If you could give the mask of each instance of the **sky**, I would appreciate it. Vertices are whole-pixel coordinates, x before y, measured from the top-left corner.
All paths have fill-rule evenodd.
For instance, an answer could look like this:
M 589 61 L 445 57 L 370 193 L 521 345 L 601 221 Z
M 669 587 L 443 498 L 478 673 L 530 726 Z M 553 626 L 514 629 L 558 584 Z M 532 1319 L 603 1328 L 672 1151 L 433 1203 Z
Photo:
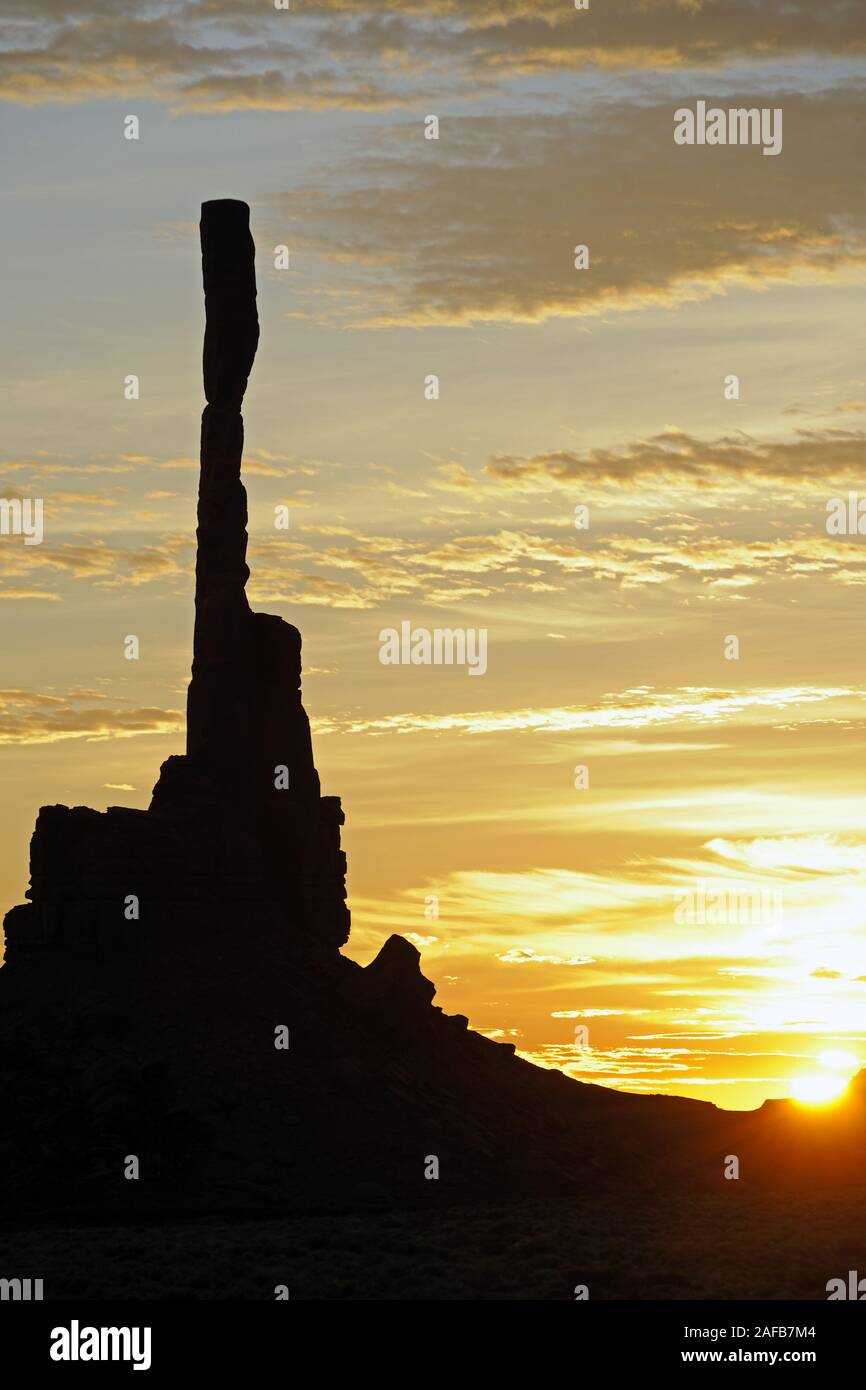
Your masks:
M 29 834 L 41 804 L 147 806 L 162 760 L 182 750 L 190 660 L 203 316 L 197 224 L 202 200 L 233 196 L 251 204 L 262 334 L 245 406 L 252 605 L 292 620 L 304 633 L 304 693 L 325 793 L 343 796 L 353 929 L 346 953 L 366 964 L 394 930 L 414 940 L 446 1012 L 581 1080 L 747 1108 L 866 1065 L 866 819 L 863 808 L 865 535 L 828 531 L 828 502 L 866 491 L 866 190 L 862 184 L 866 23 L 856 2 L 593 0 L 585 12 L 562 0 L 399 0 L 386 6 L 174 0 L 120 15 L 108 0 L 1 2 L 0 115 L 3 130 L 0 498 L 44 499 L 43 544 L 0 535 L 0 908 L 24 900 Z M 675 144 L 675 111 L 698 104 L 782 111 L 783 149 Z M 381 631 L 402 625 L 487 631 L 487 669 L 380 663 Z M 124 658 L 127 635 L 139 636 L 139 660 Z

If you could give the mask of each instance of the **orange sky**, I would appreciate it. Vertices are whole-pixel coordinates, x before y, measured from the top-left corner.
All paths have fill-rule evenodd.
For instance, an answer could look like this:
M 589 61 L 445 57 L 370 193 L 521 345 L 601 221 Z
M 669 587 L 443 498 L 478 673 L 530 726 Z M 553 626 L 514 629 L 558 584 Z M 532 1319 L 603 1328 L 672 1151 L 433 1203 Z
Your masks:
M 353 932 L 347 951 L 365 963 L 392 930 L 414 939 L 443 1006 L 540 1061 L 602 1083 L 752 1107 L 805 1076 L 848 1073 L 866 1060 L 863 781 L 866 732 L 859 589 L 866 581 L 866 538 L 827 533 L 827 501 L 865 489 L 863 37 L 846 6 L 594 3 L 586 14 L 539 3 L 324 5 L 254 18 L 238 2 L 148 7 L 121 23 L 90 0 L 71 16 L 52 4 L 5 33 L 7 335 L 1 345 L 5 424 L 0 496 L 45 499 L 44 543 L 0 536 L 2 620 L 0 898 L 10 907 L 25 890 L 27 842 L 39 804 L 146 805 L 162 759 L 181 749 L 190 651 L 202 312 L 196 222 L 204 198 L 246 198 L 256 235 L 262 340 L 245 407 L 253 603 L 292 619 L 304 632 L 305 692 L 325 792 L 344 796 Z M 783 109 L 783 151 L 675 145 L 673 111 L 699 101 Z M 487 630 L 487 671 L 379 663 L 380 631 L 402 624 Z M 140 661 L 123 658 L 127 634 L 140 636 Z M 590 269 L 574 269 L 575 245 L 590 246 Z M 123 399 L 127 374 L 140 377 L 140 399 Z M 122 136 L 130 112 L 141 120 L 137 143 Z M 424 139 L 427 115 L 440 116 L 439 140 Z M 274 528 L 277 505 L 289 505 L 289 531 Z M 276 246 L 289 246 L 290 269 L 274 268 Z M 428 375 L 439 376 L 439 399 L 424 398 Z

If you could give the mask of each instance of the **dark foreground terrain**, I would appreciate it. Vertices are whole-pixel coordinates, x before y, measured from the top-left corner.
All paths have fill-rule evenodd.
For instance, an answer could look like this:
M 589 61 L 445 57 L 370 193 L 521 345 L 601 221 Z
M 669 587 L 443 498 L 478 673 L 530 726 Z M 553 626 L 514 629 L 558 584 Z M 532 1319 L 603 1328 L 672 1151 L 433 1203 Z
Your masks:
M 827 1300 L 826 1281 L 866 1267 L 866 1189 L 821 1196 L 746 1194 L 730 1182 L 719 1196 L 697 1195 L 631 1202 L 613 1199 L 542 1200 L 484 1206 L 443 1206 L 432 1189 L 427 1209 L 343 1216 L 312 1216 L 266 1221 L 209 1221 L 117 1227 L 84 1227 L 16 1232 L 0 1242 L 3 1266 L 44 1280 L 45 1299 L 273 1300 L 276 1285 L 288 1285 L 291 1300 L 573 1300 L 575 1285 L 587 1284 L 590 1300 L 659 1299 Z

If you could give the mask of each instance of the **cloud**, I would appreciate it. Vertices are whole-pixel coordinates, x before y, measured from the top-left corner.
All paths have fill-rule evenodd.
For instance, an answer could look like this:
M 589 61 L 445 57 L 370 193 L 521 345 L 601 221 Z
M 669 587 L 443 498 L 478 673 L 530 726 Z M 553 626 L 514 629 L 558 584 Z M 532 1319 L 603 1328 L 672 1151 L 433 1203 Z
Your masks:
M 530 490 L 549 490 L 552 485 L 573 489 L 576 483 L 590 495 L 624 489 L 669 495 L 672 489 L 686 490 L 695 500 L 718 501 L 720 493 L 742 498 L 743 491 L 769 486 L 819 494 L 825 500 L 836 486 L 841 488 L 862 478 L 866 431 L 845 429 L 799 430 L 785 439 L 757 439 L 742 431 L 705 440 L 674 427 L 659 434 L 615 447 L 580 450 L 550 450 L 526 457 L 502 452 L 493 456 L 484 468 L 485 475 L 504 486 Z M 458 490 L 472 489 L 471 474 L 458 480 Z
M 585 1008 L 581 1009 L 552 1011 L 550 1015 L 553 1018 L 576 1019 L 603 1017 L 630 1017 L 644 1015 L 653 1012 L 649 1009 L 617 1008 Z
M 341 50 L 401 58 L 424 32 L 423 60 L 429 63 L 450 58 L 476 74 L 573 70 L 595 64 L 604 68 L 654 66 L 715 65 L 748 57 L 779 57 L 799 53 L 847 53 L 861 51 L 866 43 L 855 5 L 846 0 L 831 0 L 818 11 L 803 0 L 760 0 L 609 0 L 576 14 L 573 4 L 554 6 L 547 0 L 398 0 L 388 7 L 392 21 L 378 15 L 372 6 L 358 6 L 355 0 L 319 0 L 313 11 L 363 12 L 357 25 L 343 26 Z M 423 31 L 402 17 L 430 20 Z M 435 22 L 447 17 L 449 25 Z
M 866 845 L 839 843 L 833 836 L 819 835 L 765 837 L 746 841 L 732 841 L 719 836 L 709 841 L 704 848 L 735 864 L 744 865 L 761 873 L 799 878 L 807 875 L 822 876 L 866 876 Z
M 577 114 L 460 117 L 426 150 L 419 123 L 384 135 L 373 153 L 356 152 L 350 168 L 334 170 L 333 179 L 271 199 L 274 229 L 290 227 L 297 248 L 329 262 L 328 278 L 344 292 L 325 296 L 308 290 L 307 314 L 355 326 L 468 325 L 490 321 L 536 323 L 551 317 L 584 317 L 706 299 L 736 286 L 762 290 L 775 283 L 815 283 L 866 264 L 866 190 L 848 172 L 857 165 L 866 96 L 848 93 L 813 99 L 785 97 L 783 157 L 770 160 L 751 147 L 677 147 L 672 138 L 674 102 L 640 105 L 623 102 Z M 575 246 L 589 247 L 589 270 L 574 269 Z
M 176 0 L 169 6 L 150 0 L 122 17 L 108 0 L 85 0 L 73 7 L 49 0 L 35 11 L 28 0 L 6 0 L 5 48 L 0 58 L 0 87 L 6 100 L 31 103 L 145 95 L 184 110 L 369 108 L 406 103 L 409 85 L 423 83 L 425 91 L 472 93 L 508 78 L 545 73 L 715 67 L 752 58 L 777 61 L 802 55 L 849 58 L 864 49 L 864 32 L 857 5 L 846 0 L 825 0 L 820 7 L 794 0 L 603 0 L 584 12 L 545 0 L 396 0 L 386 8 L 349 0 L 318 0 L 284 13 L 251 8 L 241 0 Z
M 192 567 L 193 543 L 188 537 L 168 537 L 157 545 L 133 547 L 110 546 L 100 540 L 82 540 L 51 544 L 49 535 L 41 546 L 24 547 L 23 542 L 11 544 L 7 538 L 0 547 L 0 599 L 22 597 L 28 588 L 15 582 L 22 577 L 38 576 L 41 580 L 54 579 L 61 583 L 64 578 L 91 580 L 98 588 L 113 589 L 135 587 L 157 581 L 172 580 L 189 573 Z M 61 597 L 58 591 L 31 590 L 32 597 Z
M 594 959 L 584 956 L 573 956 L 565 958 L 555 955 L 546 955 L 538 953 L 534 949 L 526 947 L 513 947 L 497 955 L 497 959 L 504 964 L 515 964 L 520 965 L 527 964 L 558 965 L 571 967 L 592 964 Z
M 477 734 L 525 731 L 545 734 L 625 728 L 648 728 L 670 725 L 699 725 L 729 721 L 745 714 L 758 715 L 762 710 L 784 715 L 789 723 L 799 710 L 801 719 L 811 717 L 810 708 L 848 698 L 862 705 L 866 691 L 851 687 L 809 687 L 754 688 L 742 691 L 687 688 L 664 692 L 649 688 L 612 694 L 599 704 L 543 708 L 484 710 L 438 714 L 403 713 L 375 718 L 344 717 L 318 721 L 317 730 L 371 734 L 453 732 Z
M 249 6 L 238 0 L 220 7 L 193 0 L 177 0 L 170 9 L 151 2 L 124 16 L 98 0 L 85 0 L 73 10 L 57 4 L 41 5 L 38 17 L 15 0 L 8 0 L 0 59 L 0 99 L 27 105 L 117 98 L 163 101 L 175 112 L 225 112 L 237 110 L 374 109 L 403 105 L 407 99 L 400 82 L 395 81 L 386 52 L 362 54 L 350 47 L 340 59 L 335 50 L 347 27 L 344 19 L 328 19 L 327 13 L 278 15 L 272 6 L 250 17 Z
M 309 527 L 278 540 L 261 534 L 251 539 L 249 595 L 254 602 L 329 606 L 362 610 L 408 600 L 443 609 L 473 599 L 560 592 L 568 584 L 606 582 L 623 591 L 696 588 L 705 597 L 750 590 L 783 579 L 821 581 L 848 587 L 866 584 L 866 551 L 858 537 L 827 536 L 824 500 L 830 481 L 814 506 L 813 531 L 803 527 L 771 539 L 711 535 L 704 526 L 671 526 L 671 535 L 655 534 L 643 519 L 637 535 L 594 519 L 589 530 L 567 529 L 571 514 L 529 527 L 479 529 L 451 535 L 435 544 L 415 536 L 346 533 L 339 527 Z M 569 484 L 559 455 L 549 474 L 549 455 L 530 460 L 510 460 L 505 468 L 506 487 L 516 475 L 521 485 L 528 479 L 540 489 Z M 651 507 L 654 495 L 643 482 L 643 462 L 629 478 L 627 459 L 617 500 L 621 504 L 632 485 L 643 507 Z M 607 485 L 608 471 L 591 455 L 579 496 L 587 497 Z M 568 467 L 573 491 L 584 459 L 569 454 Z M 679 485 L 694 487 L 690 461 L 683 462 Z M 760 453 L 743 446 L 743 457 L 757 459 L 753 483 L 760 481 Z M 665 501 L 664 472 L 657 479 L 659 497 Z M 815 484 L 802 473 L 803 490 Z M 795 465 L 806 468 L 809 451 Z M 781 473 L 772 481 L 783 488 Z
M 61 696 L 18 689 L 0 690 L 0 745 L 51 744 L 72 739 L 92 741 L 134 737 L 147 734 L 172 734 L 182 731 L 185 726 L 184 711 L 153 707 L 109 706 L 103 697 L 91 691 L 73 691 Z
M 249 597 L 253 603 L 368 610 L 401 600 L 447 609 L 461 602 L 563 592 L 566 587 L 604 582 L 623 592 L 691 592 L 710 602 L 730 595 L 740 600 L 777 580 L 807 580 L 848 587 L 866 585 L 866 551 L 859 536 L 828 536 L 825 523 L 827 495 L 842 495 L 856 482 L 866 443 L 866 432 L 835 429 L 800 431 L 786 440 L 759 440 L 742 432 L 706 440 L 672 428 L 659 435 L 608 448 L 545 451 L 534 455 L 494 454 L 479 477 L 463 473 L 457 487 L 496 502 L 487 526 L 477 507 L 419 535 L 367 534 L 341 524 L 311 524 L 277 535 L 271 526 L 251 534 Z M 167 535 L 154 544 L 111 545 L 92 537 L 55 538 L 48 499 L 45 544 L 27 547 L 15 536 L 0 544 L 0 598 L 52 598 L 62 594 L 64 578 L 85 579 L 104 590 L 191 580 L 194 547 L 190 535 Z M 563 489 L 593 503 L 638 509 L 618 526 L 594 509 L 589 530 L 575 530 L 569 507 L 532 525 L 501 526 L 502 500 L 509 493 L 543 494 Z M 795 507 L 793 524 L 772 538 L 725 534 L 726 529 L 745 527 L 745 488 L 778 492 Z M 728 504 L 731 520 L 713 525 L 670 508 L 674 493 L 677 505 Z M 88 494 L 66 492 L 65 505 L 86 506 Z M 269 472 L 285 465 L 252 459 L 250 469 Z M 439 471 L 434 483 L 447 490 L 452 485 L 451 473 Z M 294 508 L 312 505 L 312 497 L 296 495 L 289 500 Z M 194 461 L 176 459 L 169 467 L 195 467 Z
M 239 110 L 267 110 L 328 109 L 335 107 L 365 111 L 408 104 L 408 99 L 400 97 L 395 90 L 359 80 L 342 82 L 326 69 L 303 70 L 296 65 L 291 73 L 272 68 L 260 73 L 230 74 L 204 77 L 185 84 L 177 96 L 177 108 L 182 111 L 211 112 L 229 112 Z
M 810 1054 L 771 1049 L 757 1052 L 710 1050 L 704 1046 L 670 1047 L 637 1047 L 626 1044 L 609 1047 L 579 1047 L 566 1043 L 549 1043 L 519 1052 L 521 1056 L 539 1065 L 560 1068 L 570 1076 L 639 1093 L 657 1093 L 661 1087 L 666 1091 L 673 1087 L 739 1086 L 745 1079 L 751 1084 L 787 1084 L 785 1074 L 754 1075 L 747 1070 L 749 1059 L 758 1058 L 767 1061 L 813 1061 Z M 736 1068 L 733 1075 L 706 1075 L 707 1071 L 720 1064 Z
M 128 473 L 132 471 L 134 462 L 146 462 L 151 461 L 128 455 L 121 455 L 122 463 L 83 463 L 68 461 L 48 463 L 43 457 L 26 460 L 16 459 L 0 460 L 0 476 L 17 472 L 28 472 L 37 477 L 48 476 L 61 476 L 71 473 L 96 474 L 111 473 Z

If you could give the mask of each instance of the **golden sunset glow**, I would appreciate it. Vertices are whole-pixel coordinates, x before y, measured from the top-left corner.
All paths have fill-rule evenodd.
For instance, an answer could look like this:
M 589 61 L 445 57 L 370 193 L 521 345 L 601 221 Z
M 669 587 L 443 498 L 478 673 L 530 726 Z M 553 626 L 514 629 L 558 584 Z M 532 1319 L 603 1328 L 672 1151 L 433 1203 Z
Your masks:
M 117 27 L 87 0 L 76 14 L 20 16 L 5 54 L 7 317 L 24 328 L 0 344 L 6 390 L 0 497 L 45 499 L 44 543 L 0 536 L 4 671 L 0 696 L 2 907 L 24 901 L 30 833 L 40 804 L 147 806 L 163 760 L 182 749 L 191 647 L 202 319 L 197 220 L 204 199 L 248 200 L 256 246 L 261 345 L 244 407 L 252 601 L 303 631 L 304 687 L 324 793 L 343 796 L 352 929 L 346 953 L 366 965 L 392 931 L 414 940 L 443 1009 L 582 1081 L 751 1109 L 774 1097 L 821 1105 L 838 1097 L 866 1058 L 866 681 L 863 654 L 866 535 L 857 529 L 856 496 L 866 497 L 866 198 L 860 177 L 866 96 L 851 62 L 863 31 L 853 6 L 832 0 L 814 25 L 742 0 L 714 6 L 668 2 L 574 10 L 570 1 L 398 0 L 369 24 L 339 0 L 267 15 L 255 43 L 240 3 L 127 16 Z M 785 110 L 782 152 L 675 145 L 673 111 L 702 98 Z M 460 665 L 382 664 L 380 633 L 402 625 L 487 631 L 487 670 L 476 678 Z M 855 495 L 853 528 L 828 531 L 828 504 Z M 141 139 L 123 139 L 127 112 L 140 114 Z M 140 637 L 140 660 L 124 659 L 125 635 Z M 425 138 L 426 113 L 439 112 L 439 140 Z M 128 373 L 140 379 L 140 399 L 123 398 Z

